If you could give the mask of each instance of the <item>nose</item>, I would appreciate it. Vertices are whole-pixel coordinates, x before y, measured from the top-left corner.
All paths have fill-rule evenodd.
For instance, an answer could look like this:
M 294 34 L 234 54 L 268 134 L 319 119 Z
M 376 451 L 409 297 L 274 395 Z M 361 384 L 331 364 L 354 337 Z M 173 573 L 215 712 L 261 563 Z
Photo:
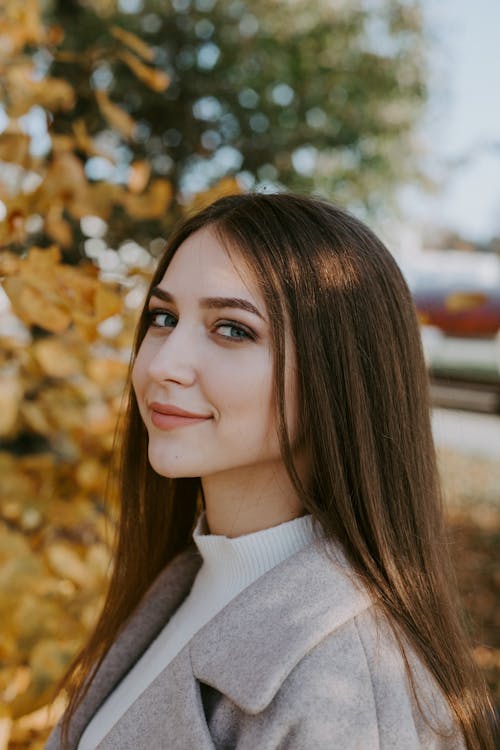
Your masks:
M 176 383 L 186 386 L 192 385 L 197 380 L 197 357 L 198 347 L 195 340 L 195 333 L 192 326 L 182 325 L 179 321 L 175 327 L 163 340 L 149 363 L 148 373 L 152 380 L 161 384 L 167 381 Z

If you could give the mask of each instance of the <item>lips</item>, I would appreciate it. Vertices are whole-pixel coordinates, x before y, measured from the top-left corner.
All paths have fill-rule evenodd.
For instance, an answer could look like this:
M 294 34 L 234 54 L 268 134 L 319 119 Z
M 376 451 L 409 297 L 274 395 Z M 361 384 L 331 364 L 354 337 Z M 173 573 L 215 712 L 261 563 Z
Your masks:
M 158 402 L 153 402 L 148 406 L 153 411 L 165 415 L 171 415 L 194 419 L 206 419 L 211 418 L 211 415 L 190 412 L 170 404 L 162 404 Z
M 190 426 L 210 420 L 211 416 L 189 412 L 178 407 L 168 404 L 163 404 L 154 402 L 149 405 L 151 412 L 151 420 L 154 426 L 161 430 L 169 430 L 180 427 Z

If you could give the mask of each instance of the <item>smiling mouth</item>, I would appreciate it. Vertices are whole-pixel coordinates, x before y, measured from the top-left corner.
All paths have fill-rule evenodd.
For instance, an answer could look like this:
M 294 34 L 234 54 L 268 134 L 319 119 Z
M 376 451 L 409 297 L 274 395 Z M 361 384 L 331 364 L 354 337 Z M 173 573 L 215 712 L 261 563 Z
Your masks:
M 154 403 L 150 405 L 151 413 L 151 422 L 161 430 L 172 430 L 178 427 L 187 427 L 205 422 L 213 418 L 210 416 L 205 417 L 201 414 L 192 414 L 177 407 Z

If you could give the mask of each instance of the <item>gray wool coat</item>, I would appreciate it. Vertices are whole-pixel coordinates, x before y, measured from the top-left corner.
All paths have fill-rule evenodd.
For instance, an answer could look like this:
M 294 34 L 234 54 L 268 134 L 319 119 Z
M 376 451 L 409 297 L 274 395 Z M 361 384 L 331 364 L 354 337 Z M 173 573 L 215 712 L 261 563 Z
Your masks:
M 374 750 L 455 750 L 466 747 L 450 719 L 445 701 L 418 660 L 409 653 L 423 714 L 418 709 L 405 672 L 404 662 L 392 632 L 338 550 L 331 561 L 316 541 L 273 568 L 244 590 L 199 631 L 138 698 L 98 745 L 99 750 Z M 149 645 L 190 590 L 201 560 L 194 546 L 182 553 L 160 574 L 106 656 L 70 725 L 70 747 L 76 750 L 81 734 L 99 706 Z M 60 728 L 57 724 L 44 750 L 58 750 Z M 447 736 L 440 736 L 432 728 L 437 724 L 447 730 Z

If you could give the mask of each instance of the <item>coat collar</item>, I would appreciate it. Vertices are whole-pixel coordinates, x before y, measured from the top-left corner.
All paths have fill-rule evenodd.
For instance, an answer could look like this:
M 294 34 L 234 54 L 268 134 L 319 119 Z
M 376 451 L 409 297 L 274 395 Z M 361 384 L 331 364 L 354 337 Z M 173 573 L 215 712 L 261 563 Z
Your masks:
M 372 604 L 369 596 L 338 547 L 315 541 L 272 569 L 244 590 L 199 631 L 190 642 L 191 661 L 194 676 L 226 696 L 242 710 L 251 714 L 257 714 L 269 704 L 291 671 L 303 657 L 329 634 Z

